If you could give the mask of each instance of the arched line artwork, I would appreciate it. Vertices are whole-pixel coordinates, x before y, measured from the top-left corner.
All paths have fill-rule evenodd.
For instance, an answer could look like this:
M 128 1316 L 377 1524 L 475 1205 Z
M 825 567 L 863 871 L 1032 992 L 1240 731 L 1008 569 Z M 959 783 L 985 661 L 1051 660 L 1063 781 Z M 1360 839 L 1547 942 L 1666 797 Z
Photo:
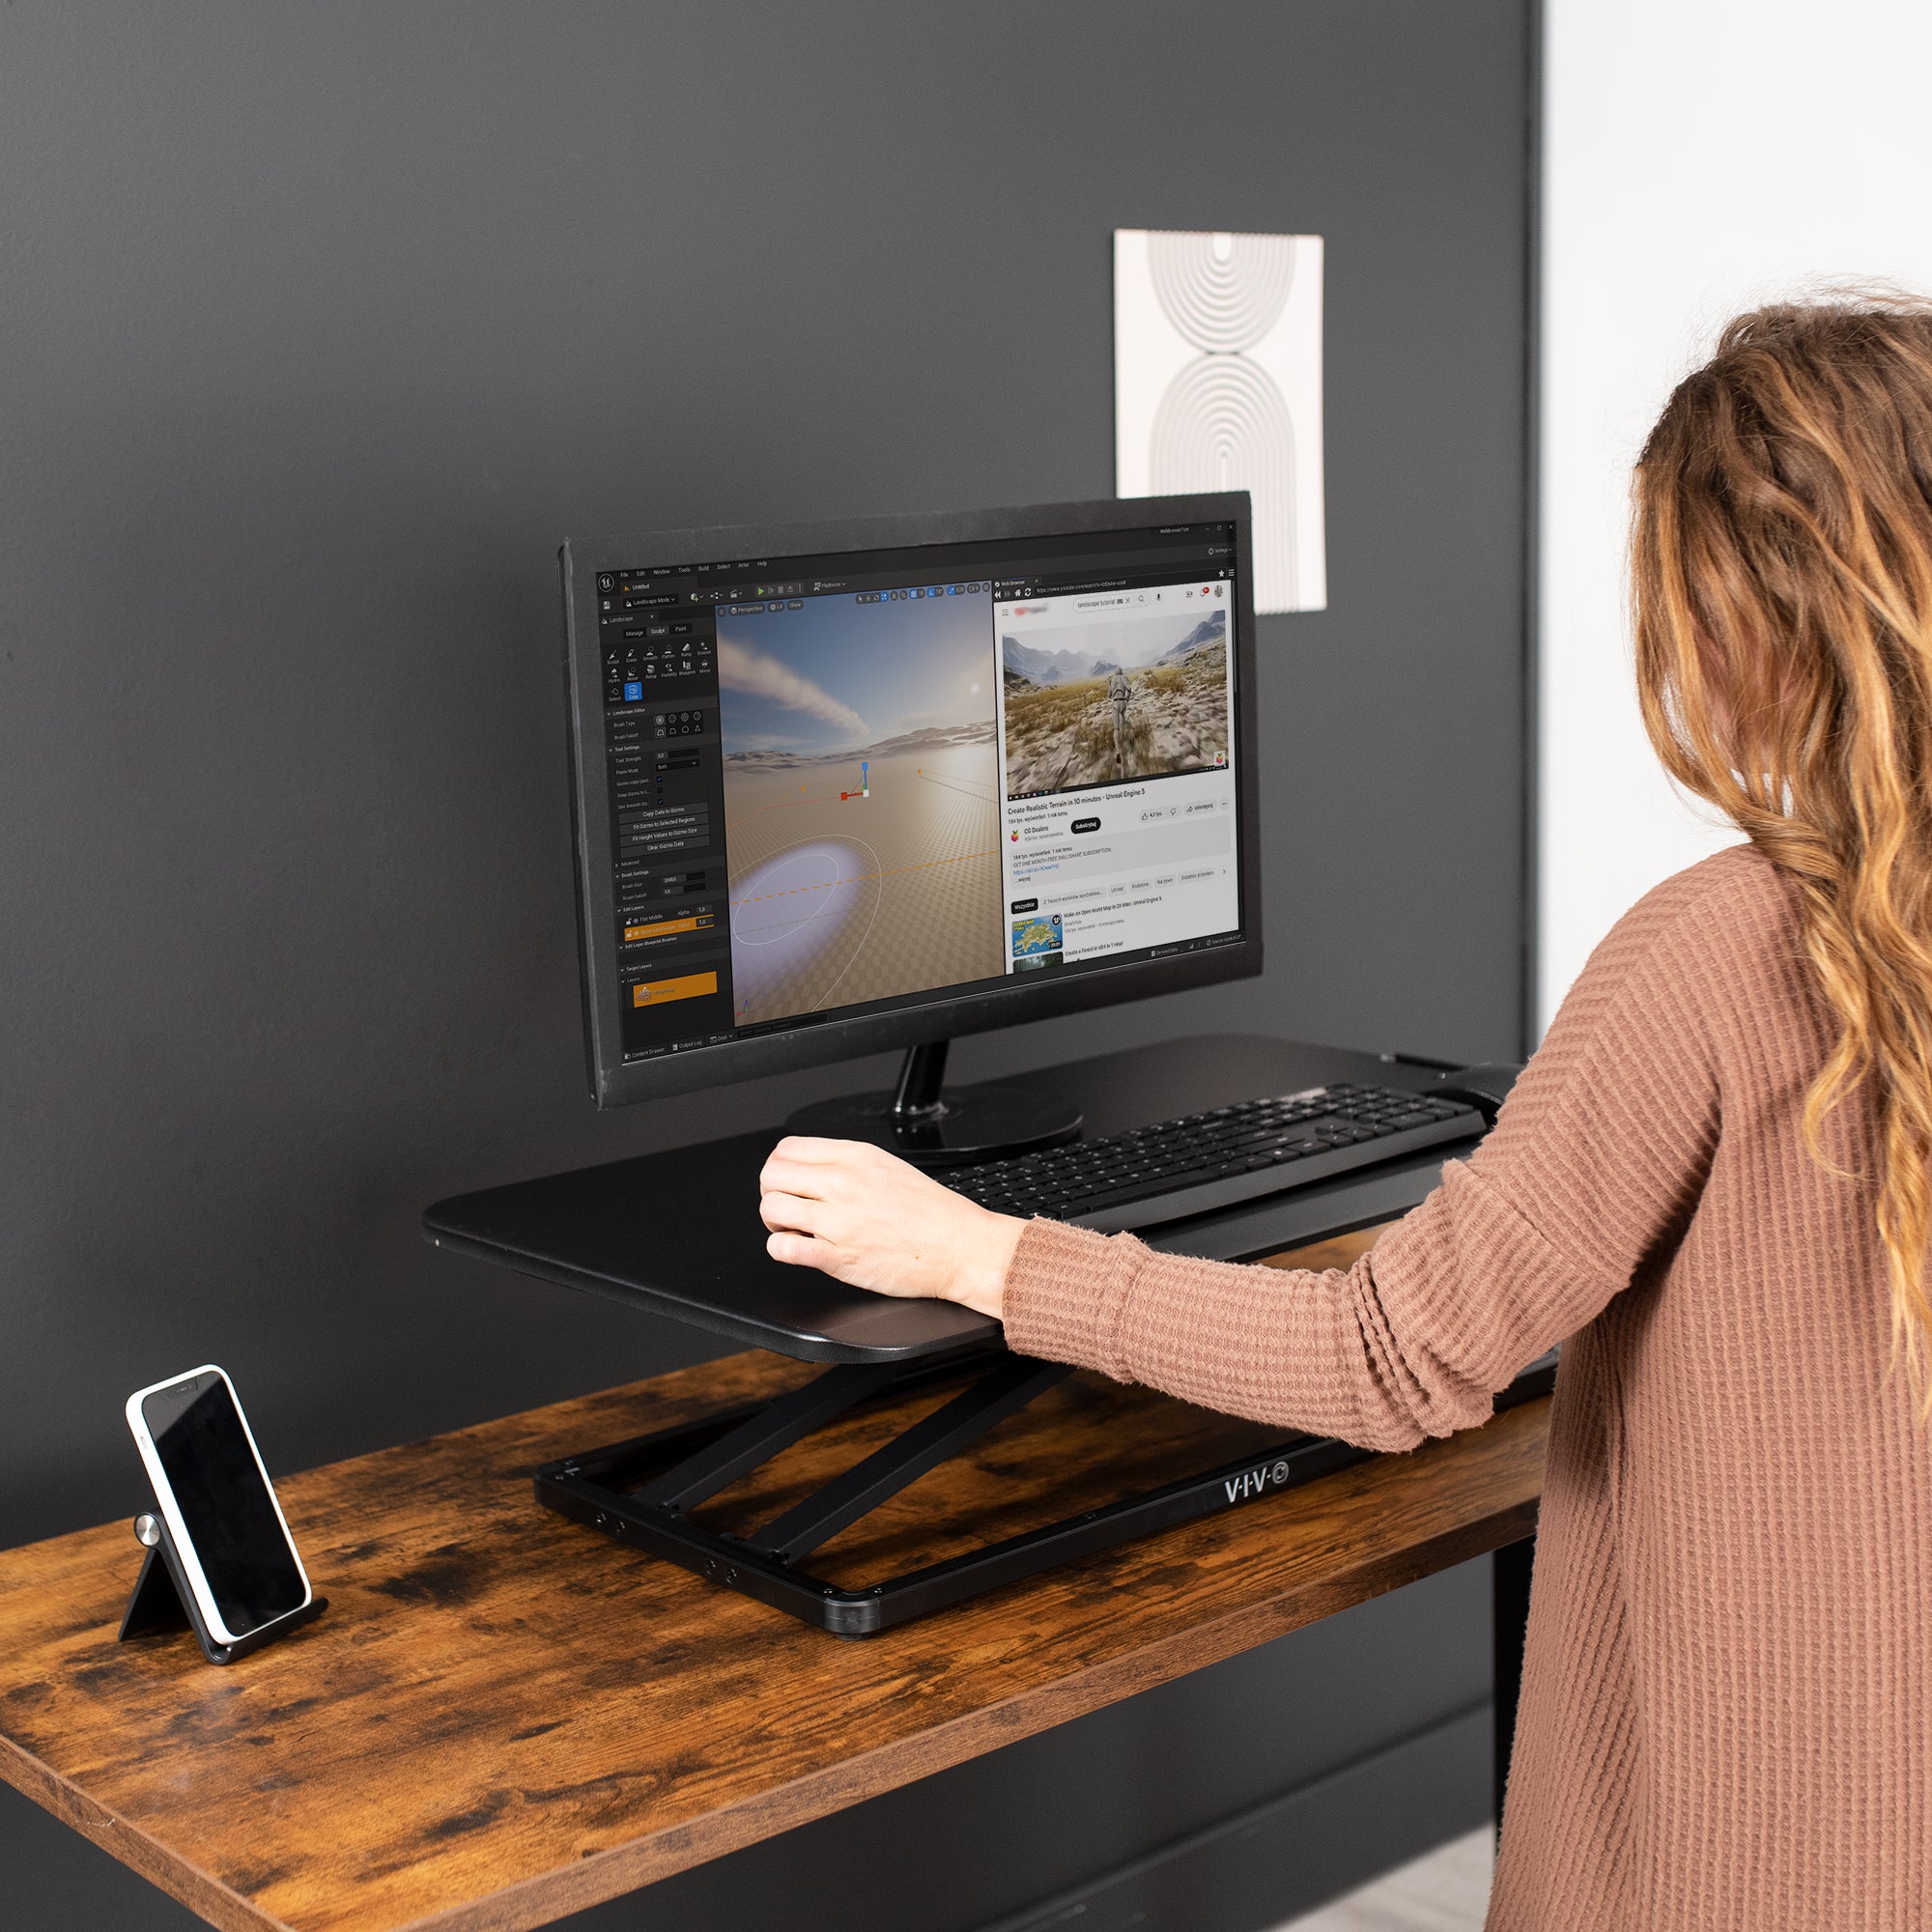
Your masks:
M 1320 237 L 1122 230 L 1115 234 L 1117 492 L 1122 497 L 1243 488 L 1253 496 L 1257 611 L 1289 611 L 1326 607 L 1321 455 L 1321 242 Z

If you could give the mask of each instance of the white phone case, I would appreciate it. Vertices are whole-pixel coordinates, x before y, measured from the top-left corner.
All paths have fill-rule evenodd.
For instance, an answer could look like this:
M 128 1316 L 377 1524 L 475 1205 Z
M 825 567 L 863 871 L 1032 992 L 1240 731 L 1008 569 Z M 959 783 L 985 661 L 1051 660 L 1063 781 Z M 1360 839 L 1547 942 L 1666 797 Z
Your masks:
M 231 1379 L 218 1365 L 207 1364 L 136 1390 L 128 1400 L 125 1413 L 154 1489 L 158 1506 L 204 1623 L 219 1644 L 232 1645 L 258 1634 L 268 1624 L 246 1633 L 230 1632 L 221 1617 L 142 1412 L 144 1400 L 187 1380 L 212 1374 L 219 1376 L 227 1387 L 257 1471 L 272 1504 L 285 1542 L 302 1584 L 302 1601 L 284 1615 L 296 1616 L 313 1601 L 313 1589 Z

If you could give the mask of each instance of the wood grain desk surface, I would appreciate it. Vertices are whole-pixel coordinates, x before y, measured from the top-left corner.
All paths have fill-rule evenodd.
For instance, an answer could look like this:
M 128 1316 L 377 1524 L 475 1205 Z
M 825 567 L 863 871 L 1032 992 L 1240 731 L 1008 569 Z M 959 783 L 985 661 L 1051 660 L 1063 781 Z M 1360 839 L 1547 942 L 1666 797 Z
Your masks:
M 141 1553 L 125 1520 L 0 1554 L 0 1776 L 219 1927 L 312 1932 L 497 1932 L 539 1925 L 1221 1660 L 1393 1587 L 1530 1533 L 1540 1488 L 1548 1402 L 1537 1401 L 1407 1457 L 1387 1457 L 1078 1563 L 874 1638 L 842 1640 L 611 1543 L 534 1505 L 528 1474 L 536 1463 L 795 1384 L 809 1366 L 750 1353 L 294 1476 L 277 1486 L 327 1614 L 303 1633 L 228 1668 L 208 1667 L 187 1636 L 113 1641 Z M 1080 1375 L 827 1548 L 826 1573 L 863 1578 L 1077 1510 L 1084 1479 L 1095 1499 L 1233 1458 L 1275 1435 Z M 781 1458 L 743 1507 L 754 1519 L 904 1425 L 910 1406 L 859 1414 Z M 1301 1264 L 1345 1264 L 1368 1235 L 1301 1252 Z

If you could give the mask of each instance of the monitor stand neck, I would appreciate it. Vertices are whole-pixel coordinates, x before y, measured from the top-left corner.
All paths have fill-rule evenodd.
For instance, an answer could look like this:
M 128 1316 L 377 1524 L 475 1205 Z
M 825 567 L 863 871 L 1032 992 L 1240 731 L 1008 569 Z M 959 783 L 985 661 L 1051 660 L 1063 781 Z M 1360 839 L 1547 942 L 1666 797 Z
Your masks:
M 899 1127 L 908 1129 L 937 1121 L 948 1112 L 943 1094 L 944 1075 L 950 1052 L 950 1040 L 915 1044 L 906 1053 L 892 1104 L 892 1118 Z
M 1076 1139 L 1082 1119 L 1079 1109 L 1033 1082 L 990 1083 L 950 1090 L 942 1085 L 951 1042 L 943 1040 L 912 1046 L 906 1053 L 895 1092 L 856 1094 L 811 1104 L 791 1116 L 785 1123 L 789 1132 L 873 1142 L 915 1163 L 927 1166 L 960 1165 L 1016 1154 Z

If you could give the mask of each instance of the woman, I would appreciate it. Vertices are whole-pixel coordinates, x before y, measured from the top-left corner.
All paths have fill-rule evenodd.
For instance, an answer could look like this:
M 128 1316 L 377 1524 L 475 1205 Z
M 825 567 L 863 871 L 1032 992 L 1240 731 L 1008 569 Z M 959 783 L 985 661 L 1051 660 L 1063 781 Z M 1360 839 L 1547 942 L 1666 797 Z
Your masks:
M 1638 685 L 1651 742 L 1673 778 L 1730 815 L 1748 841 L 1666 881 L 1597 949 L 1482 1149 L 1347 1273 L 1282 1273 L 1156 1256 L 1134 1239 L 990 1215 L 879 1151 L 838 1142 L 783 1141 L 763 1174 L 771 1253 L 888 1293 L 948 1296 L 1004 1321 L 1010 1346 L 1239 1413 L 1393 1450 L 1481 1422 L 1514 1371 L 1562 1339 L 1519 1727 L 1490 1924 L 1499 1932 L 1932 1925 L 1932 1434 L 1928 1434 L 1928 1159 L 1932 1159 L 1932 303 L 1861 298 L 1761 310 L 1730 325 L 1713 360 L 1675 390 L 1637 466 L 1633 547 Z

